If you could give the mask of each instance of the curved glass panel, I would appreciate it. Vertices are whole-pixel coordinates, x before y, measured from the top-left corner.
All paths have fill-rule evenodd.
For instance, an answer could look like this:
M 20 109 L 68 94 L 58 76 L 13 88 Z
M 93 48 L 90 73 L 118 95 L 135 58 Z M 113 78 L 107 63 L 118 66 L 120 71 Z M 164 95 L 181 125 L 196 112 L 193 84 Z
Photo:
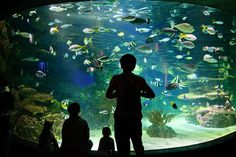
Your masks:
M 14 14 L 2 22 L 8 33 L 7 42 L 9 46 L 9 51 L 6 55 L 8 59 L 5 68 L 6 73 L 15 85 L 15 91 L 19 93 L 18 111 L 14 118 L 14 124 L 13 133 L 24 140 L 37 143 L 38 136 L 42 128 L 44 118 L 54 120 L 54 133 L 60 143 L 62 123 L 67 116 L 66 110 L 69 103 L 76 101 L 80 103 L 82 107 L 81 116 L 88 121 L 92 140 L 94 144 L 92 150 L 97 150 L 99 140 L 102 135 L 101 128 L 109 125 L 113 129 L 113 114 L 116 102 L 105 98 L 105 92 L 112 76 L 121 72 L 119 65 L 119 58 L 126 53 L 134 54 L 137 58 L 137 65 L 133 73 L 143 76 L 156 94 L 156 98 L 151 100 L 142 98 L 143 124 L 143 143 L 146 150 L 160 149 L 187 146 L 213 140 L 236 130 L 235 95 L 235 79 L 236 73 L 235 69 L 236 31 L 236 22 L 235 17 L 216 9 L 203 6 L 182 3 L 151 1 L 119 1 L 79 2 L 56 4 L 34 8 Z

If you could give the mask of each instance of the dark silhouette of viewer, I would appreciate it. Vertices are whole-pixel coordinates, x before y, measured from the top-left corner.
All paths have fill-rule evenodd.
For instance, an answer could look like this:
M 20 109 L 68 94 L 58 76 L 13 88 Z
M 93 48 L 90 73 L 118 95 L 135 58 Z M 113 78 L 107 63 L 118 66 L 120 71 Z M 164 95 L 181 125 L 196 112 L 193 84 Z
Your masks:
M 15 101 L 14 96 L 11 92 L 10 87 L 10 83 L 4 76 L 0 74 L 0 157 L 8 157 L 9 155 L 10 150 L 11 134 L 11 118 L 12 116 L 15 112 Z
M 90 150 L 91 150 L 92 146 L 93 145 L 91 140 L 89 140 L 90 136 L 89 132 L 90 130 L 87 121 L 81 118 L 79 114 L 80 114 L 81 108 L 80 110 L 80 105 L 76 102 L 74 102 L 69 105 L 67 110 L 69 114 L 69 118 L 64 121 L 62 129 L 62 141 L 61 145 L 60 150 L 62 156 L 68 156 L 72 157 L 74 156 L 83 157 L 87 157 Z
M 115 146 L 113 138 L 109 137 L 111 136 L 111 129 L 108 127 L 103 127 L 102 132 L 103 136 L 100 140 L 99 142 L 98 151 L 99 153 L 104 155 L 105 156 L 115 156 Z
M 41 154 L 41 156 L 52 157 L 52 156 L 55 157 L 59 150 L 58 142 L 57 141 L 52 131 L 53 131 L 53 123 L 54 123 L 53 121 L 49 121 L 45 119 L 44 124 L 43 130 L 42 131 L 39 136 L 39 150 Z
M 155 94 L 146 82 L 144 78 L 136 75 L 132 73 L 136 65 L 136 58 L 131 54 L 126 54 L 121 57 L 120 62 L 121 68 L 123 69 L 123 73 L 113 76 L 110 82 L 106 93 L 106 97 L 110 99 L 117 98 L 117 103 L 116 108 L 114 114 L 114 124 L 115 138 L 119 156 L 121 157 L 125 157 L 129 156 L 130 152 L 130 139 L 131 139 L 134 149 L 136 156 L 144 156 L 144 149 L 142 141 L 142 122 L 141 124 L 142 114 L 141 97 L 151 98 L 155 98 Z

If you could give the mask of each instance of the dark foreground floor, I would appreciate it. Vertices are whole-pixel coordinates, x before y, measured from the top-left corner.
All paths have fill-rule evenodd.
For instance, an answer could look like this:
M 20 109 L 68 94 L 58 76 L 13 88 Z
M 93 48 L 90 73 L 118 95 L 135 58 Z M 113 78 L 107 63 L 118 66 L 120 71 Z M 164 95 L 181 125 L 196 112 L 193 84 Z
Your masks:
M 219 139 L 213 140 L 213 141 L 200 144 L 186 147 L 169 149 L 165 149 L 154 151 L 147 151 L 145 152 L 145 156 L 150 157 L 189 157 L 193 156 L 206 157 L 227 157 L 236 156 L 236 132 L 233 133 Z M 11 148 L 10 153 L 10 157 L 41 157 L 39 152 L 38 151 L 36 146 L 28 143 L 26 143 L 20 140 L 12 140 Z M 98 157 L 98 154 L 94 151 L 90 152 L 90 157 Z M 133 156 L 135 155 L 130 155 Z

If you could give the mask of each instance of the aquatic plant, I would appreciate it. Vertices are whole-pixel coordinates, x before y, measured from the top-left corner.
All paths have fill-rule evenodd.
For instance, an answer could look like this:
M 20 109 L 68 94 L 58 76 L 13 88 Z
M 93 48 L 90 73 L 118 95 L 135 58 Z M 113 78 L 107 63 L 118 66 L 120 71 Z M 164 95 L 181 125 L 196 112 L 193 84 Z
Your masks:
M 163 111 L 161 110 L 154 110 L 150 112 L 149 112 L 148 116 L 149 120 L 152 124 L 153 125 L 149 126 L 146 132 L 150 137 L 157 137 L 168 138 L 175 137 L 177 135 L 174 130 L 170 127 L 166 125 L 174 116 L 173 114 L 163 113 Z
M 150 121 L 153 125 L 157 125 L 160 126 L 164 125 L 169 122 L 170 122 L 170 121 L 174 116 L 173 114 L 163 113 L 163 111 L 161 110 L 154 110 L 148 113 L 149 122 Z

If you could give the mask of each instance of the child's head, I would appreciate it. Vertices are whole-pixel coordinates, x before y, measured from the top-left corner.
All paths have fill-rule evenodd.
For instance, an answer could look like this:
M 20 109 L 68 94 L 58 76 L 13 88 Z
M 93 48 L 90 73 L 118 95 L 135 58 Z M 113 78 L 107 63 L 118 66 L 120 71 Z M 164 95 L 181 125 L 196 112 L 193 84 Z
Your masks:
M 44 125 L 44 130 L 52 131 L 53 127 L 54 121 L 50 121 L 46 119 L 45 118 Z
M 103 127 L 102 132 L 103 136 L 107 137 L 111 135 L 111 131 L 109 127 Z

